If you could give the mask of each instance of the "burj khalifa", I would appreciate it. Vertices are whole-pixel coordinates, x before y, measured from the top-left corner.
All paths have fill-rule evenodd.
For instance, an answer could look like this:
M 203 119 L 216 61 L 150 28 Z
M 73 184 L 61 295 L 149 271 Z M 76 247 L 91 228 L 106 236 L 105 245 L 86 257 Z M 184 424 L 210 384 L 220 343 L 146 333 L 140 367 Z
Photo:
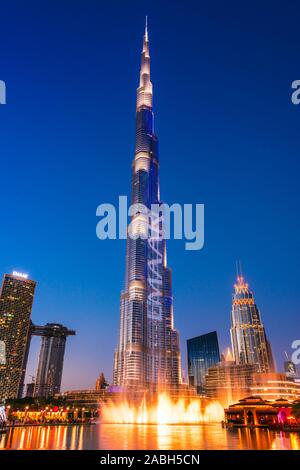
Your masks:
M 127 229 L 126 264 L 125 282 L 120 301 L 120 326 L 118 344 L 114 358 L 113 385 L 131 388 L 165 389 L 177 387 L 181 384 L 181 366 L 179 340 L 179 335 L 174 326 L 171 270 L 167 267 L 166 246 L 163 212 L 159 210 L 154 213 L 152 207 L 163 207 L 160 198 L 158 140 L 154 132 L 153 97 L 153 89 L 150 77 L 150 61 L 148 31 L 146 22 L 141 59 L 140 78 L 137 90 L 135 154 L 132 164 L 132 188 L 131 203 L 135 209 L 132 214 Z

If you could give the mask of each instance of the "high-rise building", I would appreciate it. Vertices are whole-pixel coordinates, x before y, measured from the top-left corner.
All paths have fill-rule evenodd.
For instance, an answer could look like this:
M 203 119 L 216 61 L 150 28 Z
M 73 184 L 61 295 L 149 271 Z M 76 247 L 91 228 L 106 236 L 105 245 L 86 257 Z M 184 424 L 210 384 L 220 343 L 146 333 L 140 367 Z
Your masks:
M 255 303 L 253 294 L 249 289 L 248 285 L 242 276 L 238 276 L 236 285 L 234 285 L 235 291 L 233 295 L 231 317 L 231 338 L 234 357 L 236 364 L 256 364 L 258 372 L 264 373 L 273 371 L 274 367 L 271 346 L 267 339 L 264 327 L 262 322 L 260 313 Z
M 235 402 L 250 395 L 251 393 L 251 386 L 253 386 L 254 381 L 253 377 L 257 369 L 255 364 L 236 364 L 232 361 L 224 361 L 209 368 L 206 377 L 206 394 L 209 398 L 218 400 L 224 407 L 226 407 Z
M 98 391 L 106 389 L 108 386 L 108 384 L 106 380 L 103 372 L 102 371 L 96 381 L 95 386 L 95 390 Z
M 187 340 L 188 368 L 189 384 L 196 388 L 198 394 L 205 394 L 205 389 L 206 375 L 209 368 L 215 364 L 220 362 L 220 356 L 217 332 L 213 330 L 213 332 L 192 338 Z
M 139 204 L 148 209 L 147 213 L 143 210 L 137 209 L 131 219 L 128 229 L 126 264 L 125 284 L 120 303 L 120 334 L 114 360 L 114 385 L 157 388 L 158 387 L 177 387 L 181 382 L 179 336 L 174 327 L 171 271 L 167 266 L 165 241 L 161 235 L 163 230 L 163 218 L 150 211 L 152 203 L 160 207 L 158 145 L 158 141 L 154 132 L 152 102 L 152 84 L 150 78 L 150 62 L 148 32 L 146 24 L 141 57 L 140 82 L 137 90 L 136 113 L 136 130 L 135 153 L 132 168 L 132 204 Z
M 71 330 L 60 324 L 52 323 L 48 323 L 44 326 L 31 325 L 31 334 L 42 337 L 36 380 L 34 391 L 34 396 L 39 397 L 51 397 L 60 392 L 66 341 L 67 336 L 75 335 L 75 331 Z
M 26 389 L 25 396 L 26 398 L 30 398 L 34 397 L 34 394 L 35 382 L 31 382 L 26 385 Z
M 22 395 L 26 368 L 30 343 L 30 331 L 31 313 L 35 289 L 36 285 L 35 281 L 28 279 L 27 275 L 15 271 L 13 274 L 5 274 L 1 290 L 0 299 L 0 339 L 2 355 L 0 366 L 0 399 L 21 397 Z

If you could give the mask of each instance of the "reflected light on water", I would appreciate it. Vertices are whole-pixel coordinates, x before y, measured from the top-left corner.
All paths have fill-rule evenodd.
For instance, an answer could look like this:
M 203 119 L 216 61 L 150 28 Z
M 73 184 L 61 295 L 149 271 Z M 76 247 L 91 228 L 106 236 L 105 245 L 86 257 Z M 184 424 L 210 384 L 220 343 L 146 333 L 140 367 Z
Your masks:
M 84 426 L 85 425 L 37 426 L 17 427 L 9 429 L 7 433 L 0 436 L 0 449 L 18 449 L 27 450 L 34 449 L 41 450 L 68 449 L 73 450 L 78 449 L 103 449 L 107 450 L 120 449 L 138 449 L 187 450 L 191 449 L 206 450 L 216 449 L 220 450 L 265 449 L 300 450 L 300 435 L 296 433 L 277 432 L 264 429 L 249 429 L 241 428 L 234 430 L 226 430 L 218 423 L 210 423 L 182 425 L 151 424 L 147 425 L 141 424 L 113 424 L 97 423 L 96 425 Z
M 274 450 L 290 449 L 293 450 L 300 450 L 300 435 L 296 433 L 287 434 L 283 432 L 279 432 L 274 438 L 272 442 L 271 449 Z

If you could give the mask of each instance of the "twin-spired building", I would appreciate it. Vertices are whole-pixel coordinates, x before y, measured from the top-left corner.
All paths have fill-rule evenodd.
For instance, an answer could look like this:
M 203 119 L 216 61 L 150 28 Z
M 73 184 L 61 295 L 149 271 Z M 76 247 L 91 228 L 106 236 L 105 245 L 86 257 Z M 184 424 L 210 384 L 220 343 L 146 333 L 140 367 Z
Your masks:
M 135 154 L 132 166 L 132 204 L 141 204 L 149 209 L 149 214 L 137 211 L 131 218 L 128 230 L 131 235 L 127 240 L 125 287 L 121 294 L 119 343 L 114 356 L 114 384 L 128 387 L 169 387 L 178 386 L 181 382 L 179 335 L 174 327 L 171 270 L 167 267 L 165 239 L 161 236 L 163 228 L 163 219 L 150 213 L 151 204 L 160 204 L 158 141 L 154 131 L 152 100 L 152 84 L 150 78 L 150 62 L 148 32 L 146 24 L 141 58 L 140 83 L 137 89 Z

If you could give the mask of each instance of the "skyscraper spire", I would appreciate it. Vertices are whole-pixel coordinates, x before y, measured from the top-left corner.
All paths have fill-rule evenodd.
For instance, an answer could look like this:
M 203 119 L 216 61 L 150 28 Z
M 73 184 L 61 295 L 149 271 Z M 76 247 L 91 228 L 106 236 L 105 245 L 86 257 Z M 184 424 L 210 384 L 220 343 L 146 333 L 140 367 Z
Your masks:
M 140 78 L 139 86 L 137 90 L 137 110 L 144 107 L 152 108 L 152 84 L 150 78 L 150 62 L 149 43 L 148 34 L 147 19 L 147 15 L 146 17 L 145 31 L 143 39 L 143 45 L 141 57 Z
M 242 265 L 240 260 L 237 260 L 236 262 L 236 266 L 237 278 L 241 278 L 241 279 L 243 278 Z
M 239 276 L 239 265 L 237 260 L 236 262 L 236 271 L 237 279 Z
M 148 17 L 146 14 L 145 19 L 145 38 L 147 42 L 148 40 Z

